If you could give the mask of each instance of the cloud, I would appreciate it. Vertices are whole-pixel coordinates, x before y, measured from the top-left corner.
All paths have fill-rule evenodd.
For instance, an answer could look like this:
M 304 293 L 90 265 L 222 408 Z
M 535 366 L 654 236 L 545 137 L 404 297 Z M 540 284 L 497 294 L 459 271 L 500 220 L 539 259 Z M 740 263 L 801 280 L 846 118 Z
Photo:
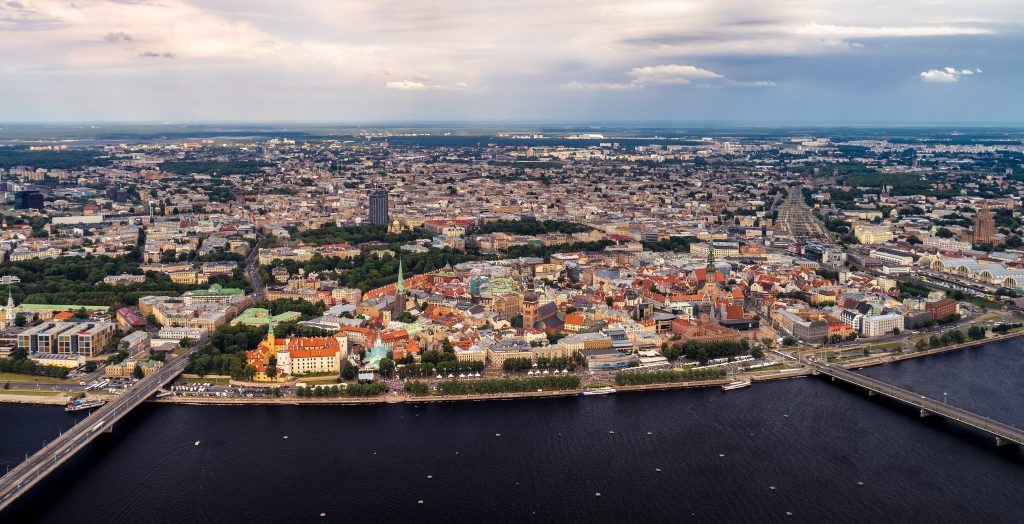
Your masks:
M 402 80 L 384 82 L 384 88 L 402 91 L 461 91 L 469 89 L 469 84 L 461 81 L 450 84 L 430 84 L 425 81 L 404 79 Z
M 627 72 L 632 79 L 629 83 L 617 82 L 587 82 L 573 81 L 561 84 L 560 88 L 565 90 L 584 91 L 606 90 L 611 91 L 624 91 L 641 89 L 647 86 L 664 85 L 682 85 L 691 84 L 693 80 L 705 80 L 722 85 L 741 87 L 772 87 L 776 84 L 771 81 L 739 81 L 727 78 L 723 75 L 694 65 L 671 64 L 635 67 Z
M 120 31 L 118 32 L 111 32 L 104 35 L 103 39 L 108 42 L 112 43 L 125 42 L 130 42 L 134 40 L 132 36 L 125 32 Z
M 158 52 L 146 51 L 138 55 L 139 57 L 148 58 L 157 58 L 174 59 L 175 55 L 169 52 L 159 53 Z
M 641 85 L 660 84 L 688 84 L 693 79 L 716 79 L 723 78 L 721 75 L 708 70 L 691 65 L 684 65 L 666 64 L 668 65 L 649 66 L 634 68 L 629 73 L 633 78 L 632 83 Z
M 728 78 L 725 82 L 726 85 L 738 87 L 766 88 L 771 87 L 775 87 L 776 83 L 772 81 L 744 81 L 728 80 Z
M 991 29 L 972 26 L 930 25 L 898 26 L 848 26 L 811 23 L 794 29 L 794 34 L 839 38 L 897 38 L 974 35 L 993 34 Z
M 919 76 L 924 82 L 941 83 L 949 83 L 958 82 L 961 77 L 982 73 L 982 69 L 977 69 L 973 70 L 969 69 L 958 69 L 951 67 L 945 67 L 941 69 L 932 69 L 920 73 Z
M 586 82 L 572 81 L 559 85 L 561 89 L 572 91 L 596 91 L 600 90 L 619 91 L 624 91 L 640 89 L 644 86 L 634 83 L 620 83 L 598 82 Z
M 73 78 L 79 94 L 67 104 L 80 104 L 80 115 L 102 111 L 132 116 L 126 104 L 90 107 L 79 101 L 109 92 L 109 85 L 139 86 L 138 90 L 120 99 L 163 112 L 160 119 L 179 118 L 178 112 L 193 111 L 205 117 L 210 106 L 223 118 L 252 115 L 253 102 L 290 94 L 289 103 L 317 117 L 325 116 L 315 96 L 359 96 L 366 103 L 335 105 L 334 114 L 441 110 L 436 106 L 394 104 L 394 96 L 402 91 L 427 95 L 466 91 L 495 93 L 493 104 L 462 107 L 465 111 L 510 110 L 516 102 L 548 112 L 544 91 L 601 91 L 629 93 L 645 89 L 654 97 L 684 86 L 708 85 L 730 90 L 771 87 L 783 78 L 840 84 L 857 69 L 874 71 L 873 64 L 899 64 L 883 71 L 924 71 L 910 64 L 940 48 L 955 53 L 993 49 L 1008 55 L 1024 29 L 1011 21 L 1024 20 L 1024 2 L 997 1 L 888 0 L 884 9 L 865 9 L 865 3 L 845 0 L 722 1 L 616 0 L 516 0 L 514 10 L 475 0 L 412 2 L 405 0 L 308 0 L 287 3 L 273 0 L 0 0 L 0 74 L 7 94 L 17 85 L 32 101 L 12 106 L 21 114 L 53 107 L 35 86 L 48 84 L 58 93 L 72 89 L 66 78 Z M 146 105 L 161 95 L 196 99 L 197 104 L 161 107 Z M 836 64 L 835 75 L 815 57 L 858 57 L 857 64 Z M 200 81 L 211 91 L 223 90 L 228 100 L 217 100 L 186 88 Z M 174 80 L 168 83 L 165 68 L 174 56 Z M 967 54 L 943 54 L 942 60 L 953 64 Z

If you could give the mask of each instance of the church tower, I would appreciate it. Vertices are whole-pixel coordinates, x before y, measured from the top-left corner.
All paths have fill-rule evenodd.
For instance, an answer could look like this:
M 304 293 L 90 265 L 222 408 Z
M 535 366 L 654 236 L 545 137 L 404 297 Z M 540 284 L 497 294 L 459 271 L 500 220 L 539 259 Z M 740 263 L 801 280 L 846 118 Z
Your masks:
M 533 278 L 531 277 L 526 282 L 526 287 L 523 295 L 522 310 L 522 315 L 523 329 L 533 329 L 536 323 L 539 300 L 537 293 L 535 290 Z
M 15 322 L 17 315 L 11 290 L 10 285 L 8 287 L 8 298 L 6 306 L 4 313 L 4 326 L 5 328 L 13 326 Z
M 714 259 L 714 243 L 709 241 L 708 248 L 708 256 L 705 277 L 705 288 L 713 285 L 717 286 L 716 275 L 717 271 Z
M 275 340 L 273 322 L 273 318 L 272 311 L 268 310 L 268 329 L 266 343 L 268 350 L 268 355 L 272 355 L 275 350 Z
M 396 288 L 396 297 L 393 306 L 393 318 L 396 317 L 405 311 L 406 301 L 403 273 L 402 261 L 400 259 Z

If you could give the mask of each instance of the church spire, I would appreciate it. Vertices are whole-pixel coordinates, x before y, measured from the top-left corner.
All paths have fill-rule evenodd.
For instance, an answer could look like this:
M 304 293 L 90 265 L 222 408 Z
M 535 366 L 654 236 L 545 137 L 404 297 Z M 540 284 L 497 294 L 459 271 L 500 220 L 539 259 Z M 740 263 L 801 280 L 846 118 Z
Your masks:
M 707 284 L 715 283 L 715 273 L 717 272 L 715 264 L 714 253 L 714 242 L 709 240 L 708 247 L 708 253 L 706 271 L 705 279 Z
M 404 293 L 404 284 L 403 271 L 402 260 L 400 259 L 398 271 L 397 283 L 396 288 L 398 294 Z
M 269 350 L 273 351 L 275 347 L 275 341 L 272 310 L 268 310 L 267 314 L 268 316 L 268 322 L 267 343 Z

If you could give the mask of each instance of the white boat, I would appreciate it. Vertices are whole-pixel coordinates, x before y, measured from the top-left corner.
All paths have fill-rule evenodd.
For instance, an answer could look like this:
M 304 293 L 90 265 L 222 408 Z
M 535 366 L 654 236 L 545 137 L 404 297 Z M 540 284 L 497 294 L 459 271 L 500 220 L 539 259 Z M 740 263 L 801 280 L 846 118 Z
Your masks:
M 99 407 L 105 404 L 106 400 L 91 398 L 89 399 L 77 400 L 67 403 L 65 407 L 65 412 L 75 412 Z
M 748 387 L 752 384 L 750 380 L 745 380 L 743 381 L 738 381 L 727 384 L 722 385 L 721 387 L 723 391 L 733 390 Z
M 617 391 L 614 387 L 607 386 L 603 387 L 588 389 L 584 390 L 581 394 L 585 396 L 598 395 L 604 395 L 614 393 Z

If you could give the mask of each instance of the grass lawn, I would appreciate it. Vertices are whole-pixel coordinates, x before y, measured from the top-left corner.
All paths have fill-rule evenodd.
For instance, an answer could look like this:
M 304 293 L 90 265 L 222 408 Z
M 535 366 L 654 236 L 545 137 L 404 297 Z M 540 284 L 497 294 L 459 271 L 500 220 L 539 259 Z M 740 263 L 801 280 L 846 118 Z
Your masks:
M 220 378 L 204 377 L 206 378 L 181 378 L 179 381 L 183 384 L 202 384 L 209 383 L 221 386 L 225 386 L 229 384 L 230 379 Z
M 49 391 L 41 390 L 37 391 L 33 390 L 4 390 L 0 389 L 0 395 L 36 396 L 45 396 L 47 397 L 66 394 L 66 392 L 56 391 Z
M 20 382 L 33 383 L 37 382 L 41 384 L 67 384 L 74 383 L 74 380 L 56 378 L 56 377 L 43 376 L 4 372 L 0 372 L 0 383 L 7 382 Z
M 892 351 L 900 347 L 900 343 L 894 342 L 892 343 L 888 343 L 874 344 L 867 346 L 867 349 L 872 352 Z
M 307 384 L 317 384 L 332 383 L 330 384 L 338 383 L 338 376 L 315 376 L 311 377 L 296 377 L 297 381 L 306 383 Z

